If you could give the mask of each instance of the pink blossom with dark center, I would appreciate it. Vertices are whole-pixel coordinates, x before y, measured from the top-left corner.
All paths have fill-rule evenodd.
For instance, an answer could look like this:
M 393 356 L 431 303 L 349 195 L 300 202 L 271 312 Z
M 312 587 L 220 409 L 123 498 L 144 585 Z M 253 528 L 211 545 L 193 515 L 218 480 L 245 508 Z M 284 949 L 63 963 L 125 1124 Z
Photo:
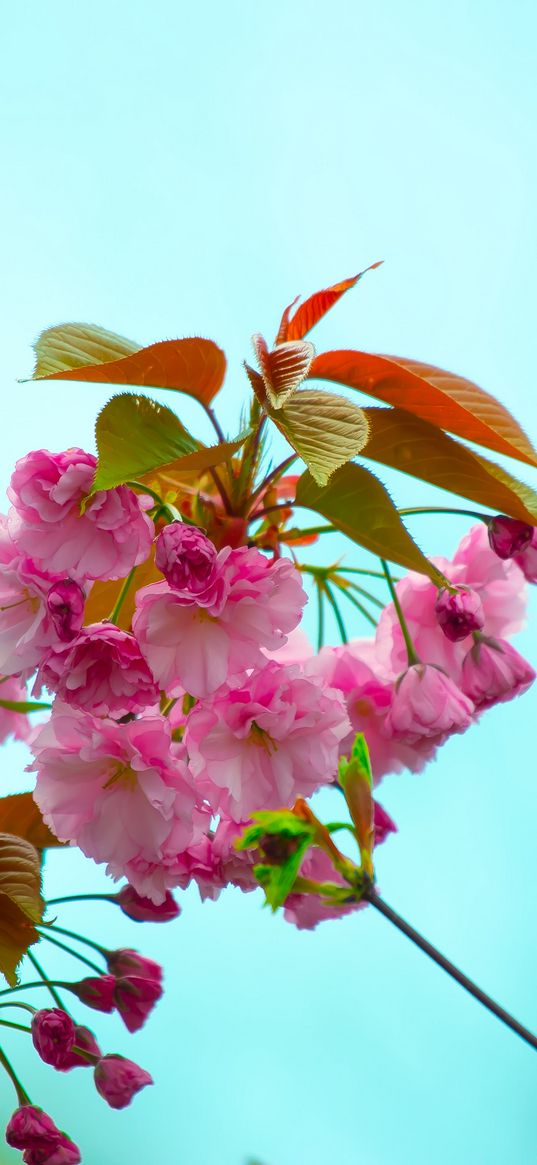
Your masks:
M 188 599 L 196 595 L 198 602 L 206 595 L 215 580 L 217 553 L 216 548 L 206 534 L 195 527 L 179 522 L 173 522 L 163 528 L 156 541 L 155 552 L 155 563 L 173 589 Z
M 120 949 L 107 952 L 106 960 L 109 972 L 117 978 L 132 975 L 152 980 L 158 983 L 162 983 L 163 970 L 162 966 L 153 960 L 144 956 L 133 950 L 127 949 Z
M 67 578 L 52 585 L 47 596 L 47 608 L 58 638 L 62 642 L 70 642 L 80 630 L 83 623 L 85 599 L 84 592 L 78 583 L 69 578 Z
M 163 993 L 161 985 L 157 980 L 145 978 L 138 975 L 128 975 L 114 980 L 114 1000 L 116 1008 L 129 1032 L 133 1033 L 141 1028 Z
M 529 663 L 505 640 L 497 640 L 480 635 L 464 659 L 462 670 L 462 685 L 465 692 L 480 710 L 499 702 L 505 702 L 526 691 L 536 678 L 536 673 Z
M 85 627 L 74 640 L 50 651 L 39 670 L 33 693 L 38 694 L 43 686 L 54 692 L 66 703 L 97 716 L 120 716 L 137 712 L 158 702 L 159 689 L 139 648 L 134 636 L 110 623 L 98 623 Z
M 497 515 L 488 522 L 488 536 L 490 545 L 495 554 L 502 559 L 508 559 L 524 550 L 531 542 L 534 529 L 531 525 L 504 515 Z
M 474 631 L 482 630 L 485 620 L 482 602 L 478 593 L 466 588 L 451 592 L 446 588 L 442 588 L 439 592 L 435 605 L 435 610 L 438 622 L 445 636 L 452 642 L 457 642 L 465 638 Z
M 94 1072 L 95 1084 L 98 1092 L 113 1109 L 121 1109 L 129 1105 L 134 1096 L 145 1086 L 153 1084 L 153 1080 L 149 1073 L 132 1061 L 116 1054 L 110 1054 L 102 1058 L 96 1066 Z
M 123 912 L 132 920 L 136 922 L 166 922 L 171 921 L 179 916 L 181 909 L 170 891 L 166 891 L 163 901 L 157 905 L 152 900 L 141 895 L 130 885 L 125 885 L 111 900 L 118 904 Z
M 39 1055 L 44 1062 L 58 1068 L 62 1066 L 66 1056 L 70 1051 L 75 1041 L 76 1032 L 74 1023 L 70 1016 L 61 1008 L 51 1008 L 38 1010 L 32 1017 L 31 1025 L 32 1041 Z

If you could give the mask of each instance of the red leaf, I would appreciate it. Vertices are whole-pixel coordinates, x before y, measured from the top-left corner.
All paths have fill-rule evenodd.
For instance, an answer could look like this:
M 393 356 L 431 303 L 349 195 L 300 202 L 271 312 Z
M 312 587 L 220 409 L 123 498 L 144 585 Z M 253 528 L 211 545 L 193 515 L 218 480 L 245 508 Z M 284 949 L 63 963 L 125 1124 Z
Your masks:
M 299 306 L 292 319 L 289 314 L 299 297 L 296 297 L 283 313 L 276 341 L 277 344 L 287 341 L 302 339 L 341 297 L 345 292 L 354 287 L 364 274 L 379 267 L 383 261 L 378 261 L 355 276 L 333 285 L 314 294 Z
M 537 453 L 521 427 L 504 406 L 469 380 L 431 365 L 396 357 L 371 354 L 352 350 L 340 350 L 321 354 L 314 359 L 310 372 L 310 378 L 322 379 L 346 385 L 391 405 L 402 408 L 426 421 L 485 447 L 537 466 Z

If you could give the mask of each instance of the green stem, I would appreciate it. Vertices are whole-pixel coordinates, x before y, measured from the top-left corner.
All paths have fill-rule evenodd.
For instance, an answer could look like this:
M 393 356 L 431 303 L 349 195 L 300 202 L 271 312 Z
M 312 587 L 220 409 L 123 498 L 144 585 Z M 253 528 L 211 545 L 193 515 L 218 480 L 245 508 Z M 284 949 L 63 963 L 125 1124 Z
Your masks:
M 209 472 L 218 491 L 225 511 L 227 515 L 232 516 L 234 512 L 232 504 L 226 489 L 215 467 L 209 467 Z
M 162 716 L 167 717 L 177 702 L 178 698 L 179 697 L 167 699 L 161 706 L 160 711 Z
M 279 541 L 284 542 L 288 540 L 293 542 L 299 536 L 311 536 L 330 532 L 332 533 L 336 532 L 334 526 L 330 525 L 321 525 L 300 529 L 296 529 L 288 532 L 288 536 L 293 532 L 294 538 L 288 537 L 287 538 L 285 530 L 280 536 Z
M 49 990 L 55 987 L 69 987 L 64 981 L 52 981 L 48 979 L 41 979 L 28 983 L 16 985 L 15 987 L 4 989 L 0 991 L 0 997 L 24 990 L 31 990 L 44 987 Z M 61 1001 L 57 1001 L 59 997 L 54 996 L 54 1000 L 57 1006 L 61 1007 L 61 1009 L 67 1011 L 67 1009 Z
M 373 594 L 371 592 L 355 583 L 351 582 L 347 583 L 345 579 L 345 583 L 342 588 L 344 590 L 351 589 L 362 595 L 365 598 L 381 610 L 383 610 L 385 605 Z M 334 577 L 333 581 L 335 581 Z
M 219 443 L 225 443 L 226 439 L 217 417 L 213 409 L 203 401 L 196 397 L 198 401 L 202 406 L 217 436 Z
M 116 900 L 114 895 L 104 894 L 79 894 L 73 895 L 59 897 L 47 900 L 47 904 L 48 906 L 66 903 L 82 901 L 90 901 L 101 900 L 115 902 Z
M 17 1076 L 13 1068 L 4 1051 L 0 1047 L 0 1061 L 11 1080 L 14 1086 L 18 1100 L 20 1106 L 31 1104 L 30 1098 Z
M 6 1027 L 12 1029 L 22 1031 L 31 1034 L 32 1029 L 23 1025 L 13 1022 L 5 1020 L 0 1019 L 0 1026 Z
M 398 509 L 398 513 L 402 516 L 437 514 L 446 514 L 463 516 L 481 520 L 487 525 L 491 516 L 471 510 L 447 507 L 413 507 L 409 508 Z
M 260 485 L 258 485 L 249 500 L 250 510 L 253 506 L 262 493 L 266 491 L 268 487 L 280 478 L 293 463 L 297 459 L 297 455 L 293 454 L 287 458 L 282 462 L 266 476 Z
M 334 580 L 333 579 L 334 584 L 351 604 L 359 611 L 362 615 L 373 627 L 377 628 L 377 622 L 374 618 L 360 602 L 350 593 L 346 587 L 341 587 L 335 578 Z
M 15 1008 L 23 1009 L 27 1011 L 31 1014 L 35 1014 L 36 1009 L 30 1005 L 23 1002 L 15 1002 L 8 1002 L 0 1004 L 0 1009 L 10 1008 L 14 1007 Z
M 383 559 L 380 559 L 386 580 L 401 628 L 407 652 L 408 666 L 412 666 L 420 662 L 419 658 L 415 650 L 401 606 L 393 582 L 387 562 Z
M 352 568 L 338 565 L 337 569 L 339 574 L 353 574 L 371 577 L 385 581 L 385 573 L 377 571 L 359 568 Z M 392 576 L 393 581 L 396 582 L 400 581 L 399 579 Z
M 27 714 L 42 710 L 49 710 L 53 707 L 50 703 L 42 702 L 33 702 L 15 701 L 0 699 L 0 707 L 10 711 L 19 712 L 23 714 Z
M 105 958 L 108 953 L 106 949 L 99 944 L 92 940 L 68 929 L 58 926 L 55 924 L 50 924 L 47 929 L 57 933 L 62 934 L 79 942 L 86 945 L 95 950 Z
M 138 490 L 152 497 L 158 506 L 163 509 L 167 507 L 158 493 L 146 484 L 135 480 L 130 480 L 125 483 L 130 489 Z
M 55 984 L 52 980 L 51 982 L 31 950 L 27 950 L 27 956 L 34 968 L 40 976 L 43 984 L 48 990 L 57 1007 L 65 1011 L 68 1011 L 60 997 L 55 989 L 55 985 L 63 985 L 61 984 Z
M 43 931 L 39 931 L 41 937 L 72 956 L 100 975 L 102 974 L 102 970 L 98 965 L 67 945 Z
M 344 622 L 337 603 L 328 581 L 326 579 L 321 583 L 320 583 L 326 594 L 328 600 L 333 610 L 337 624 L 342 643 L 344 644 L 348 643 L 348 638 Z
M 109 622 L 117 625 L 118 616 L 134 577 L 135 572 L 137 568 L 133 567 L 129 574 L 125 579 L 111 613 L 108 619 Z

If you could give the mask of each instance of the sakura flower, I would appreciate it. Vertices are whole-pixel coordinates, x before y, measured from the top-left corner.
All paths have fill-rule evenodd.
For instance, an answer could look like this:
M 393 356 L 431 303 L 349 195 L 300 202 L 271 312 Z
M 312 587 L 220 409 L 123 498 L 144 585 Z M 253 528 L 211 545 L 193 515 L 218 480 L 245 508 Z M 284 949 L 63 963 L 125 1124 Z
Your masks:
M 527 661 L 506 641 L 478 636 L 473 646 L 464 659 L 462 671 L 462 684 L 464 692 L 472 699 L 479 711 L 498 702 L 505 702 L 526 691 L 535 679 L 536 673 Z
M 195 845 L 186 850 L 181 857 L 184 872 L 181 887 L 186 888 L 192 881 L 196 883 L 202 900 L 216 900 L 222 889 L 229 885 L 237 886 L 244 892 L 249 892 L 258 888 L 258 883 L 253 873 L 254 857 L 252 851 L 236 851 L 234 843 L 242 834 L 246 823 L 238 823 L 222 814 L 216 831 L 205 836 Z
M 42 573 L 32 559 L 16 557 L 8 564 L 0 565 L 0 671 L 5 675 L 28 675 L 39 665 L 50 646 L 58 642 L 58 636 L 46 605 L 46 598 L 55 577 Z
M 114 1000 L 115 980 L 112 975 L 102 975 L 100 976 L 88 977 L 80 981 L 71 983 L 63 983 L 62 986 L 73 994 L 89 1008 L 106 1013 L 111 1013 L 114 1009 L 115 1004 Z
M 113 1109 L 121 1109 L 127 1106 L 137 1092 L 144 1087 L 153 1083 L 152 1076 L 134 1062 L 119 1055 L 111 1054 L 102 1058 L 95 1068 L 94 1075 L 95 1084 L 98 1092 Z
M 160 983 L 162 979 L 163 969 L 159 964 L 133 950 L 127 949 L 120 949 L 113 951 L 107 952 L 107 964 L 109 972 L 116 977 L 133 975 L 143 978 L 148 978 Z
M 74 448 L 57 454 L 44 450 L 33 451 L 16 463 L 8 494 L 14 508 L 8 517 L 8 529 L 20 551 L 32 555 L 46 571 L 91 579 L 116 579 L 125 577 L 132 567 L 144 561 L 149 555 L 154 532 L 153 523 L 144 511 L 153 504 L 145 497 L 141 498 L 125 485 L 94 493 L 81 513 L 81 502 L 89 493 L 95 473 L 96 458 L 80 449 Z
M 83 622 L 85 598 L 84 592 L 78 583 L 72 579 L 67 578 L 53 584 L 47 595 L 47 608 L 58 638 L 62 642 L 70 642 L 80 630 Z
M 115 980 L 114 997 L 115 1006 L 129 1032 L 133 1033 L 141 1028 L 156 1004 L 163 994 L 163 990 L 159 980 L 138 975 L 129 974 Z
M 164 901 L 167 889 L 178 883 L 174 865 L 180 852 L 200 838 L 205 830 L 207 812 L 198 811 L 196 794 L 184 761 L 171 751 L 170 726 L 164 717 L 146 716 L 128 723 L 101 720 L 57 702 L 49 721 L 37 734 L 32 746 L 35 758 L 32 768 L 38 773 L 34 798 L 59 839 L 74 841 L 88 857 L 107 864 L 107 872 L 116 878 L 127 876 L 137 891 L 157 904 Z
M 244 687 L 216 694 L 212 700 L 196 706 L 188 718 L 185 739 L 191 769 L 214 812 L 222 811 L 238 822 L 248 819 L 255 810 L 291 805 L 298 795 L 309 796 L 322 784 L 329 783 L 336 773 L 339 741 L 350 731 L 342 697 L 333 690 L 325 690 L 320 680 L 303 676 L 297 667 L 285 667 L 271 661 L 259 672 L 253 674 Z
M 133 630 L 153 674 L 163 690 L 173 696 L 186 691 L 197 697 L 209 695 L 231 679 L 241 679 L 250 668 L 261 666 L 264 661 L 263 649 L 274 650 L 285 644 L 287 633 L 297 627 L 306 598 L 298 572 L 288 559 L 270 563 L 256 548 L 225 549 L 217 555 L 214 577 L 206 592 L 197 596 L 174 590 L 166 583 L 157 583 L 141 589 L 136 596 L 137 610 L 133 620 Z
M 17 1109 L 10 1119 L 6 1131 L 6 1140 L 9 1145 L 23 1151 L 23 1160 L 26 1165 L 78 1165 L 81 1159 L 78 1147 L 62 1132 L 58 1129 L 50 1117 L 39 1107 L 27 1104 Z
M 532 538 L 529 544 L 520 552 L 514 555 L 514 561 L 523 573 L 526 581 L 535 584 L 537 581 L 537 527 L 533 527 Z
M 435 604 L 435 612 L 440 626 L 445 636 L 453 643 L 468 637 L 471 632 L 481 629 L 484 625 L 484 613 L 482 603 L 478 593 L 466 588 L 451 592 L 446 588 L 442 588 L 439 592 Z
M 138 712 L 159 700 L 159 690 L 140 651 L 135 637 L 109 623 L 101 623 L 87 626 L 70 642 L 59 645 L 48 653 L 39 670 L 33 694 L 40 692 L 42 685 L 54 692 L 66 703 L 97 716 L 120 716 Z
M 20 740 L 27 740 L 31 731 L 29 719 L 24 713 L 8 708 L 0 706 L 0 743 L 4 742 L 10 736 Z M 25 688 L 18 678 L 12 677 L 0 677 L 0 700 L 12 703 L 24 703 L 27 699 L 27 693 Z
M 186 598 L 197 596 L 205 607 L 208 594 L 218 574 L 216 566 L 217 558 L 216 548 L 205 533 L 195 527 L 179 522 L 173 522 L 163 528 L 156 541 L 155 552 L 155 564 L 165 577 L 170 586 Z
M 452 733 L 463 732 L 473 720 L 474 704 L 453 682 L 446 674 L 433 665 L 415 664 L 407 669 L 397 682 L 392 703 L 385 724 L 393 736 L 412 744 L 422 737 L 431 738 L 437 743 L 441 743 Z
M 291 892 L 284 903 L 284 917 L 286 921 L 292 923 L 299 929 L 314 929 L 320 922 L 330 919 L 339 919 L 353 912 L 364 908 L 367 904 L 364 900 L 344 902 L 330 899 L 314 893 Z M 300 868 L 300 876 L 316 882 L 329 883 L 341 888 L 344 896 L 347 890 L 349 898 L 352 894 L 352 889 L 335 869 L 327 854 L 315 846 L 307 851 Z
M 488 522 L 488 536 L 490 545 L 495 554 L 502 559 L 508 559 L 521 552 L 530 544 L 534 528 L 530 525 L 521 521 L 502 515 L 497 515 Z

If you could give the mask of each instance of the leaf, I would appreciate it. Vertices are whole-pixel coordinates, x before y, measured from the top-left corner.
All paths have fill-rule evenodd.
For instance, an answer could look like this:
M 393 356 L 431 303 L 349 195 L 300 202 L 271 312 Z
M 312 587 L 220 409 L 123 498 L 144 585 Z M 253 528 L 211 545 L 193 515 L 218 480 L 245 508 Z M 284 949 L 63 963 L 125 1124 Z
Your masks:
M 297 484 L 296 503 L 322 515 L 349 538 L 374 554 L 426 575 L 439 586 L 448 585 L 441 573 L 423 554 L 405 527 L 386 489 L 376 477 L 363 467 L 355 464 L 348 464 L 336 471 L 327 487 L 320 488 L 309 473 L 305 473 Z
M 90 365 L 95 365 L 116 360 L 139 350 L 138 344 L 114 333 L 94 325 L 72 323 L 52 327 L 43 331 L 39 336 L 33 346 L 36 354 L 36 362 L 32 379 L 50 377 Z
M 27 714 L 32 712 L 46 709 L 50 710 L 52 704 L 44 702 L 20 701 L 15 701 L 0 699 L 0 708 L 16 712 L 23 714 Z
M 441 429 L 445 429 L 465 439 L 533 465 L 537 465 L 537 453 L 521 427 L 504 406 L 469 380 L 427 364 L 392 356 L 376 355 L 350 349 L 323 353 L 314 359 L 310 372 L 310 378 L 324 379 L 347 385 L 396 407 L 402 408 Z
M 36 849 L 27 841 L 8 833 L 1 833 L 0 838 L 0 968 L 11 987 L 17 984 L 16 969 L 30 945 L 40 940 L 34 924 L 42 922 L 44 905 L 41 895 L 40 860 Z
M 210 447 L 201 446 L 188 432 L 171 410 L 142 395 L 123 393 L 112 397 L 99 414 L 96 424 L 96 437 L 98 452 L 98 465 L 91 493 L 101 489 L 109 489 L 162 467 L 189 468 L 201 471 L 224 460 L 239 448 L 248 434 L 241 435 L 237 440 Z
M 0 833 L 8 833 L 24 839 L 38 850 L 55 847 L 64 846 L 65 843 L 59 841 L 44 822 L 40 811 L 30 791 L 0 798 Z
M 372 459 L 487 507 L 496 513 L 502 513 L 532 524 L 537 524 L 537 493 L 494 463 L 482 457 L 432 425 L 403 410 L 373 407 L 364 409 L 370 425 L 368 441 L 361 456 Z
M 290 312 L 298 297 L 285 310 L 282 317 L 276 343 L 293 340 L 300 339 L 310 331 L 315 325 L 334 305 L 346 291 L 354 287 L 357 283 L 367 272 L 375 269 L 382 265 L 382 260 L 374 263 L 355 276 L 335 284 L 312 295 L 299 307 L 291 319 Z
M 273 408 L 280 409 L 308 375 L 315 353 L 313 345 L 306 341 L 279 344 L 270 352 L 262 335 L 253 335 L 252 342 L 259 365 L 266 395 Z
M 269 412 L 270 417 L 308 467 L 318 485 L 325 485 L 335 470 L 356 455 L 367 444 L 368 426 L 363 410 L 342 396 L 317 390 L 301 390 L 277 413 Z
M 197 337 L 162 341 L 143 347 L 93 325 L 81 324 L 66 324 L 44 331 L 36 342 L 37 361 L 32 379 L 76 380 L 86 382 L 155 387 L 185 392 L 205 405 L 209 404 L 222 386 L 226 369 L 226 359 L 224 353 L 213 341 Z

